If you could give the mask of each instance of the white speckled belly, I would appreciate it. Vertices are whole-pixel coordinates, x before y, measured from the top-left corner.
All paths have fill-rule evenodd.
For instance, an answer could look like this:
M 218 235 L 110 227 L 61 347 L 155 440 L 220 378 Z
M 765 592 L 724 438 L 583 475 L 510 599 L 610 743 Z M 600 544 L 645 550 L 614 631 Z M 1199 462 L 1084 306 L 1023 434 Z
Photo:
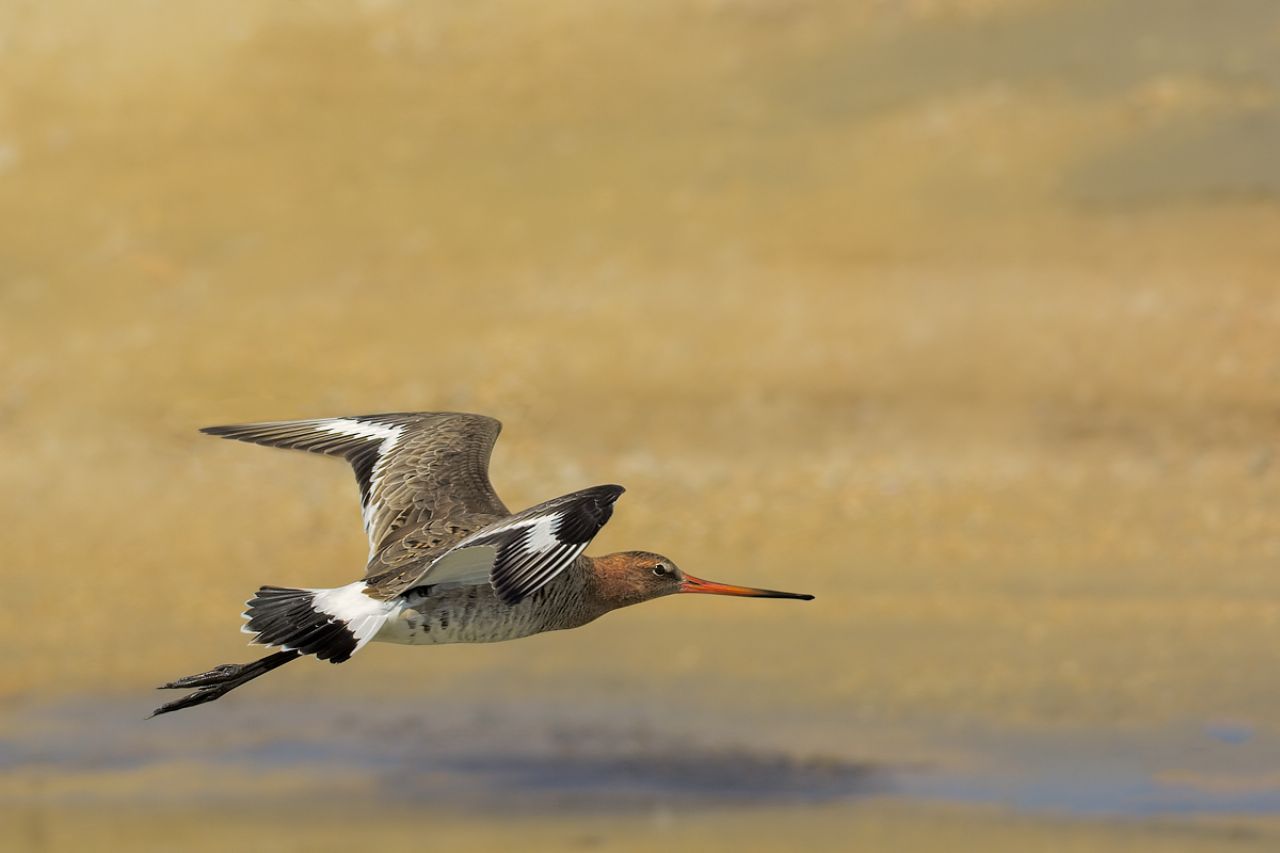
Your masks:
M 497 642 L 520 638 L 545 631 L 581 625 L 595 617 L 583 613 L 581 592 L 570 578 L 558 579 L 538 593 L 514 606 L 503 604 L 488 585 L 449 588 L 429 587 L 426 595 L 414 591 L 397 600 L 394 610 L 372 641 L 411 645 Z

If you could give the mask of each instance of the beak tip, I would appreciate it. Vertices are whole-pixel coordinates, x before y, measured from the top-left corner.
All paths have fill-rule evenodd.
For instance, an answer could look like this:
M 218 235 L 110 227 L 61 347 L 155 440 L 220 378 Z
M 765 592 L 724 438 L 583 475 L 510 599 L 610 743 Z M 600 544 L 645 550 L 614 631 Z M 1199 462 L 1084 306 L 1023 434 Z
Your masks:
M 815 596 L 808 594 L 796 593 L 749 587 L 744 587 L 705 580 L 687 575 L 680 586 L 679 592 L 737 596 L 759 598 L 788 599 L 809 601 L 814 600 Z

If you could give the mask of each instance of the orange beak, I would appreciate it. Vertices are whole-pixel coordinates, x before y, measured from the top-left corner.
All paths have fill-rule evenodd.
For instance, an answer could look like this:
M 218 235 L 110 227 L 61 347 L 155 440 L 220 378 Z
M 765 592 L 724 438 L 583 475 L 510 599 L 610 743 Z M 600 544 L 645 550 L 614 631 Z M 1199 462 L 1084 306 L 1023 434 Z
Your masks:
M 815 596 L 810 595 L 739 586 L 704 580 L 686 574 L 680 588 L 680 593 L 691 593 L 764 598 L 779 598 L 805 600 L 812 600 Z

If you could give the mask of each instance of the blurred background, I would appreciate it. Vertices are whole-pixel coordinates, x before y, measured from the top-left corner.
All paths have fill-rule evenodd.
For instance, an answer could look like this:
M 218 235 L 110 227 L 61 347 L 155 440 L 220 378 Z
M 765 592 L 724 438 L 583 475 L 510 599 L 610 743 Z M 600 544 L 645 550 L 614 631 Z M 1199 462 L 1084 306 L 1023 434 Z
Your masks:
M 703 849 L 1271 850 L 1280 845 L 1280 466 L 1280 8 L 1271 0 L 857 0 L 358 2 L 5 1 L 0 3 L 0 572 L 0 845 L 6 849 L 315 850 L 407 842 L 442 849 Z M 260 583 L 334 587 L 361 574 L 366 548 L 350 471 L 332 460 L 216 441 L 195 433 L 207 424 L 420 409 L 483 411 L 505 421 L 492 479 L 512 508 L 604 481 L 630 489 L 593 549 L 654 548 L 704 577 L 815 593 L 814 603 L 675 598 L 519 644 L 412 649 L 373 645 L 349 665 L 298 664 L 208 707 L 143 723 L 160 681 L 258 655 L 238 632 L 241 603 Z

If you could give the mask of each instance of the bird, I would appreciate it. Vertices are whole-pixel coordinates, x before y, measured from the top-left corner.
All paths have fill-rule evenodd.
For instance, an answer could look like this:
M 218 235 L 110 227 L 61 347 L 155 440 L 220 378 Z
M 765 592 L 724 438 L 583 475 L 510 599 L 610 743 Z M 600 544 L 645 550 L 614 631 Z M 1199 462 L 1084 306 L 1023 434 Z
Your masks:
M 454 412 L 409 412 L 206 427 L 200 432 L 233 440 L 344 458 L 355 472 L 370 551 L 363 578 L 336 588 L 261 587 L 247 602 L 242 630 L 253 636 L 252 644 L 278 649 L 265 657 L 244 664 L 225 664 L 159 686 L 193 691 L 154 710 L 152 717 L 205 704 L 285 664 L 306 656 L 336 664 L 346 662 L 370 642 L 412 645 L 503 642 L 547 631 L 578 628 L 613 610 L 675 594 L 705 594 L 743 597 L 812 600 L 814 596 L 708 581 L 686 573 L 670 559 L 652 551 L 632 550 L 591 557 L 584 552 L 611 516 L 624 487 L 610 484 L 592 486 L 510 513 L 489 481 L 489 460 L 502 423 L 485 415 Z

